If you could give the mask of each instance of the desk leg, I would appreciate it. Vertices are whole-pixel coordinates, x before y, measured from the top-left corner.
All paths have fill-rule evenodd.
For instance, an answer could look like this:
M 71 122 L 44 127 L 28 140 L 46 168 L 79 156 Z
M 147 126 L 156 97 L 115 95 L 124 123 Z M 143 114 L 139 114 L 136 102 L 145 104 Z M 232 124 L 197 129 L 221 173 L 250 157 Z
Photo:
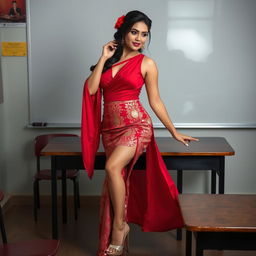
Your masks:
M 54 239 L 58 239 L 58 229 L 57 212 L 57 182 L 56 165 L 56 160 L 55 156 L 52 156 L 51 159 L 51 173 L 52 183 L 51 181 L 52 189 L 52 238 Z
M 62 215 L 63 223 L 67 223 L 67 193 L 66 176 L 66 170 L 64 169 L 62 169 Z
M 219 177 L 219 194 L 224 194 L 225 186 L 225 159 L 223 155 L 221 158 L 220 156 L 220 162 Z
M 75 220 L 77 220 L 78 216 L 77 209 L 80 208 L 79 201 L 79 186 L 78 181 L 77 179 L 73 179 L 74 189 L 74 210 Z
M 177 187 L 180 194 L 182 193 L 183 181 L 183 171 L 181 170 L 177 170 Z
M 186 256 L 191 256 L 192 254 L 192 232 L 188 230 L 186 232 Z
M 217 171 L 213 170 L 211 172 L 211 194 L 216 194 L 216 172 Z
M 183 170 L 177 170 L 177 187 L 180 194 L 182 193 L 183 183 Z M 176 239 L 178 240 L 182 240 L 182 229 L 178 228 L 176 234 Z
M 197 232 L 195 238 L 196 236 L 196 256 L 203 256 L 203 249 L 202 245 L 203 247 L 203 242 L 201 240 L 201 234 L 197 235 L 199 234 Z

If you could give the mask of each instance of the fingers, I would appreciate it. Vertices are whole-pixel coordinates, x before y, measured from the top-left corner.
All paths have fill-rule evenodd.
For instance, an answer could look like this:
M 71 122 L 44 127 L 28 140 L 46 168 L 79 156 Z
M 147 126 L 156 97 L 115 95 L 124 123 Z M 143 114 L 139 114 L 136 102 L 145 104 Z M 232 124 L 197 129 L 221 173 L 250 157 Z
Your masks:
M 181 142 L 183 143 L 183 144 L 188 147 L 189 145 L 185 140 Z
M 110 41 L 106 44 L 104 45 L 107 46 L 117 44 L 116 41 L 112 40 L 114 41 Z
M 112 41 L 108 42 L 105 46 L 107 48 L 111 50 L 115 50 L 116 49 L 118 44 L 114 41 Z
M 182 136 L 175 138 L 186 146 L 188 146 L 188 142 L 185 140 L 183 136 Z
M 198 140 L 200 139 L 189 136 L 185 136 L 187 135 L 183 136 L 183 139 L 190 141 L 200 141 Z
M 189 140 L 195 141 L 199 141 L 199 139 L 197 138 L 191 137 L 191 139 Z
M 199 139 L 189 136 L 184 135 L 186 136 L 183 135 L 181 139 L 181 141 L 184 145 L 188 147 L 190 145 L 188 143 L 191 141 L 199 141 Z
M 108 58 L 112 57 L 115 52 L 117 48 L 117 44 L 118 45 L 115 41 L 111 41 L 109 42 L 103 46 L 103 48 L 102 55 Z

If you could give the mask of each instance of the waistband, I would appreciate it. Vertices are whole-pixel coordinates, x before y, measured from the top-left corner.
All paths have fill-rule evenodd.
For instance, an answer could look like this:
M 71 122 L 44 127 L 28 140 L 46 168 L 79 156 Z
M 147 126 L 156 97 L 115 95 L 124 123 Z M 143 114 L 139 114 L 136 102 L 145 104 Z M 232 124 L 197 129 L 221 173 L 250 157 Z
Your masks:
M 112 104 L 117 103 L 123 103 L 136 102 L 140 102 L 140 100 L 138 99 L 133 99 L 131 100 L 119 100 L 109 101 L 105 102 L 104 100 L 104 105 Z

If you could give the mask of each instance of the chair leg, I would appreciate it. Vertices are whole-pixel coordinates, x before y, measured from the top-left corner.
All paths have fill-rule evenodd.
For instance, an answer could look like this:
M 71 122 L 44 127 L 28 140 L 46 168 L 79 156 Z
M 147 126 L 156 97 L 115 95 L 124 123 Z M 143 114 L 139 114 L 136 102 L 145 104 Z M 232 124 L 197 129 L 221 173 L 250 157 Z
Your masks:
M 80 210 L 80 192 L 79 185 L 79 181 L 77 178 L 76 181 L 77 185 L 76 183 L 77 187 L 77 205 Z
M 66 171 L 64 168 L 62 171 L 62 217 L 64 225 L 66 222 L 67 224 L 67 190 L 66 175 Z
M 77 184 L 76 179 L 73 179 L 74 196 L 74 211 L 75 219 L 76 221 L 78 217 L 77 206 L 78 208 L 77 195 Z
M 0 227 L 2 236 L 2 240 L 5 245 L 7 242 L 6 232 L 5 229 L 3 216 L 2 209 L 1 205 L 0 208 Z
M 35 180 L 33 184 L 33 189 L 34 205 L 33 209 L 34 211 L 34 220 L 37 221 L 37 214 L 38 200 L 37 202 L 38 197 L 37 192 L 37 188 L 38 184 L 36 180 Z
M 34 181 L 36 182 L 36 190 L 37 204 L 37 208 L 40 209 L 40 197 L 39 184 L 39 180 Z
M 80 208 L 80 195 L 79 182 L 79 178 L 80 174 L 79 169 L 77 169 L 78 173 L 77 177 L 76 178 L 77 195 L 77 206 L 79 210 Z

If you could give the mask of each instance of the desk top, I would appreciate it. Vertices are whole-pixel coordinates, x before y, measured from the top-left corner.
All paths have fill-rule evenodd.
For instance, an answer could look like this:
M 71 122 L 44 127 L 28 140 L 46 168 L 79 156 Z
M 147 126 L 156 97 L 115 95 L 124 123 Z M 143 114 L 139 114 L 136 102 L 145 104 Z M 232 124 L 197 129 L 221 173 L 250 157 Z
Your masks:
M 221 137 L 197 137 L 200 141 L 190 141 L 188 148 L 180 142 L 171 137 L 156 137 L 156 141 L 162 156 L 228 156 L 236 154 L 233 149 L 226 140 L 225 138 Z M 79 137 L 56 137 L 51 140 L 41 152 L 41 155 L 49 156 L 60 155 L 81 155 L 81 143 Z M 104 149 L 101 143 L 97 155 L 104 155 Z
M 221 194 L 183 194 L 179 195 L 180 203 L 186 229 L 192 231 L 197 231 L 228 232 L 256 232 L 256 195 Z

